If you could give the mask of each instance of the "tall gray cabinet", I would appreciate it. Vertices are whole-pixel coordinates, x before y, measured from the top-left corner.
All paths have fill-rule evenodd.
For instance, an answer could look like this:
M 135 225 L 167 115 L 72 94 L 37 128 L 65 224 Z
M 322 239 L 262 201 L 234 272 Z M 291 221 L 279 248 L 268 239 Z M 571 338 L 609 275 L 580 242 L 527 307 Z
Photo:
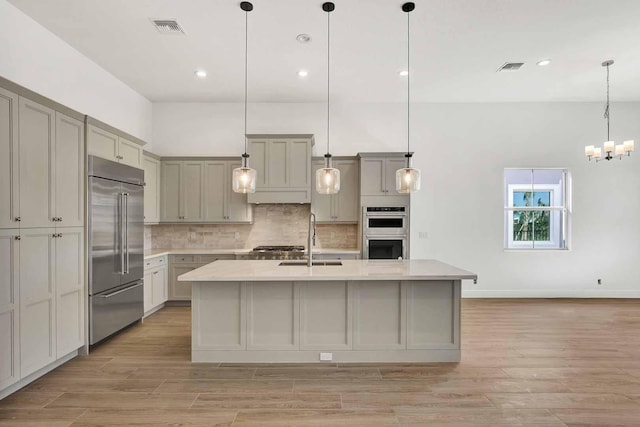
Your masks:
M 333 159 L 333 167 L 337 168 L 340 172 L 340 191 L 334 195 L 324 195 L 320 194 L 315 191 L 315 175 L 317 170 L 325 167 L 325 162 L 324 158 L 314 158 L 312 162 L 312 196 L 311 209 L 316 215 L 317 222 L 336 223 L 357 223 L 359 219 L 359 207 L 360 203 L 359 194 L 359 162 L 357 158 L 351 157 L 337 157 Z

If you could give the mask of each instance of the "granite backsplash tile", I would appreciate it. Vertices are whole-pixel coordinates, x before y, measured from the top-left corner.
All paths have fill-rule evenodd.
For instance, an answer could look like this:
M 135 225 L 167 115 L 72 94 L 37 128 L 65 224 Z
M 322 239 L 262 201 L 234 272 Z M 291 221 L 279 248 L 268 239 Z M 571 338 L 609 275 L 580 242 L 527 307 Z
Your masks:
M 254 224 L 164 224 L 149 226 L 145 226 L 145 248 L 205 248 L 238 249 L 252 248 L 261 245 L 307 245 L 308 217 L 311 205 L 277 204 L 262 204 L 254 206 Z M 353 249 L 358 247 L 358 224 L 319 224 L 317 230 L 316 248 L 322 248 Z

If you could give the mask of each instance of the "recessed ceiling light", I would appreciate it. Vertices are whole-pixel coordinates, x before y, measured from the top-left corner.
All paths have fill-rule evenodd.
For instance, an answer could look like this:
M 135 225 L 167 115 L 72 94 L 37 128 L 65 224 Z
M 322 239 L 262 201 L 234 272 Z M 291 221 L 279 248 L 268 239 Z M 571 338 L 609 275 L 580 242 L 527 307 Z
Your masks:
M 301 43 L 307 43 L 311 40 L 311 36 L 307 34 L 302 33 L 302 34 L 297 35 L 296 40 Z
M 402 70 L 398 72 L 398 75 L 402 77 L 405 77 L 409 75 L 409 74 L 408 70 Z
M 195 71 L 195 75 L 199 78 L 206 78 L 207 76 L 207 72 L 204 70 L 200 69 Z
M 546 66 L 550 64 L 551 63 L 551 59 L 544 59 L 538 62 L 537 63 L 538 66 Z
M 299 70 L 297 74 L 298 74 L 299 77 L 307 77 L 308 75 L 308 71 L 306 70 Z

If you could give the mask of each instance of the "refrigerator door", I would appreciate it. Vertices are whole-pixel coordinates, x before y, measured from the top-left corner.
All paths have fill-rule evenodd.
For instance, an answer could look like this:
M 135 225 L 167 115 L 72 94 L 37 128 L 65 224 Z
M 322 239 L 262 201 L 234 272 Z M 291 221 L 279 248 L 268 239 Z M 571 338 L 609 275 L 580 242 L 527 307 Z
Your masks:
M 124 273 L 121 280 L 123 285 L 143 278 L 144 260 L 144 187 L 139 185 L 130 184 L 122 183 L 123 201 L 123 227 Z
M 105 293 L 90 296 L 91 325 L 90 340 L 90 346 L 111 335 L 130 324 L 135 322 L 142 318 L 143 314 L 143 281 L 137 281 L 130 286 L 120 287 Z
M 90 177 L 89 182 L 89 275 L 90 279 L 89 288 L 89 295 L 96 294 L 122 285 L 121 240 L 121 217 L 122 183 L 97 177 Z

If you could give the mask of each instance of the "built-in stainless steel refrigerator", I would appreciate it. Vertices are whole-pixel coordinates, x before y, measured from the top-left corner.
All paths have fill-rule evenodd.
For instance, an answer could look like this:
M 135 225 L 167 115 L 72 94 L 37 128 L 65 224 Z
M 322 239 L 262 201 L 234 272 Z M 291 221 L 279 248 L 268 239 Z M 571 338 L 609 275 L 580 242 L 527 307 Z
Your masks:
M 139 169 L 93 156 L 88 156 L 88 205 L 89 315 L 90 345 L 94 344 L 142 318 L 144 306 L 143 289 L 144 213 L 144 172 Z

